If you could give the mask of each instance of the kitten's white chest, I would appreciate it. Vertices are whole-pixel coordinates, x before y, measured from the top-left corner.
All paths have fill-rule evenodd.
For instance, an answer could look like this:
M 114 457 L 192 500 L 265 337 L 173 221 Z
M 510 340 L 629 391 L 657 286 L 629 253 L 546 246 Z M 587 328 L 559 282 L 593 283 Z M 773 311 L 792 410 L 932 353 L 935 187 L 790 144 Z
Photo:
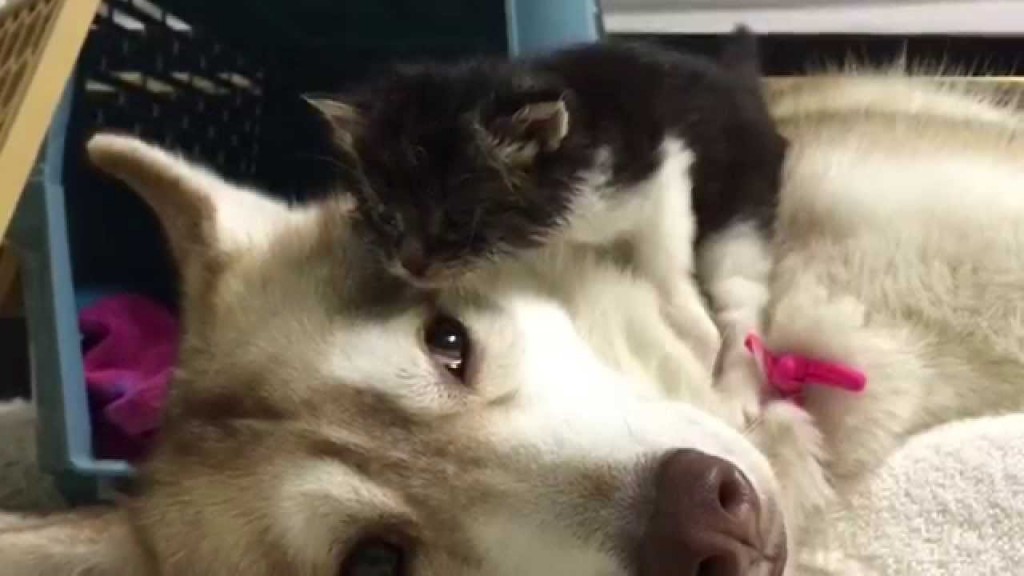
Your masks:
M 638 254 L 655 253 L 658 260 L 662 260 L 666 248 L 673 247 L 674 255 L 663 264 L 673 276 L 693 269 L 693 243 L 696 230 L 695 219 L 691 209 L 692 180 L 689 173 L 694 160 L 694 152 L 679 138 L 667 138 L 661 146 L 659 167 L 650 177 L 638 183 L 623 187 L 610 184 L 613 159 L 608 149 L 599 150 L 595 166 L 582 178 L 568 218 L 566 239 L 571 242 L 590 245 L 605 246 L 619 240 L 628 240 L 634 243 Z
M 620 241 L 631 246 L 633 272 L 652 283 L 661 295 L 665 319 L 688 345 L 689 354 L 678 356 L 677 361 L 685 365 L 681 372 L 695 378 L 709 378 L 719 343 L 718 331 L 701 296 L 694 277 L 696 219 L 692 209 L 692 184 L 690 169 L 695 158 L 691 149 L 679 138 L 667 138 L 661 146 L 659 166 L 649 178 L 627 187 L 614 187 L 609 183 L 612 159 L 607 151 L 600 152 L 595 167 L 582 181 L 571 212 L 567 228 L 566 242 L 604 248 Z

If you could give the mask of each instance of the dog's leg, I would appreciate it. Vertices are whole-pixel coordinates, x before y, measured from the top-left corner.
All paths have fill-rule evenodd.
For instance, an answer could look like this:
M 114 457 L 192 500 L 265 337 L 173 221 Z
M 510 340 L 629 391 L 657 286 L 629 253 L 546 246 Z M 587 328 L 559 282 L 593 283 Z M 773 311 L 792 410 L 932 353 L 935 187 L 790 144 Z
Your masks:
M 810 415 L 796 404 L 786 401 L 775 401 L 768 404 L 751 424 L 746 434 L 765 456 L 771 464 L 780 488 L 780 502 L 786 523 L 788 543 L 791 551 L 799 550 L 803 530 L 810 525 L 810 520 L 820 514 L 832 500 L 833 492 L 823 462 L 822 438 Z M 789 568 L 785 574 L 793 574 Z M 790 566 L 797 563 L 791 560 Z
M 761 332 L 763 312 L 768 300 L 768 284 L 771 262 L 767 242 L 761 230 L 752 221 L 732 225 L 707 240 L 700 248 L 700 276 L 706 288 L 722 338 L 717 365 L 716 386 L 720 391 L 727 406 L 729 420 L 736 426 L 749 421 L 758 410 L 760 401 L 761 377 L 753 359 L 744 346 L 745 337 L 752 331 Z

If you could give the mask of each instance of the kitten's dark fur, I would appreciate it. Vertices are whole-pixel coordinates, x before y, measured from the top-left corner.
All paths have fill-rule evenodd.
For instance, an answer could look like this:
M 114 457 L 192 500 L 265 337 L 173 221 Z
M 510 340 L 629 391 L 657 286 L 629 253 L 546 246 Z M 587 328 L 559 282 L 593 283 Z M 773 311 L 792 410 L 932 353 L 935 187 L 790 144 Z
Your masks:
M 569 49 L 545 57 L 523 60 L 474 60 L 455 65 L 428 65 L 401 69 L 342 99 L 315 102 L 333 122 L 347 168 L 347 187 L 357 195 L 364 225 L 383 254 L 415 279 L 459 270 L 478 259 L 535 245 L 567 222 L 582 174 L 593 167 L 598 149 L 611 151 L 610 191 L 619 190 L 650 177 L 659 166 L 661 145 L 668 135 L 680 137 L 694 153 L 692 200 L 698 242 L 738 218 L 749 218 L 767 227 L 773 215 L 786 143 L 776 131 L 761 95 L 754 38 L 740 30 L 719 62 L 648 46 L 601 43 Z

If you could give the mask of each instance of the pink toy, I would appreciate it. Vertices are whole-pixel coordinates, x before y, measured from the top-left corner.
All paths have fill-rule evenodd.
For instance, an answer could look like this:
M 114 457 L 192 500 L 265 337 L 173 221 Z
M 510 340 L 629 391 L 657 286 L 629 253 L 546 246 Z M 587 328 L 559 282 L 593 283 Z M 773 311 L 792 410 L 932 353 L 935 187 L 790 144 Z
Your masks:
M 841 363 L 818 360 L 791 354 L 775 354 L 767 349 L 760 337 L 752 333 L 746 339 L 745 344 L 756 360 L 769 389 L 782 398 L 791 400 L 799 404 L 803 404 L 803 394 L 806 386 L 817 385 L 858 393 L 862 392 L 866 386 L 866 376 L 860 371 Z

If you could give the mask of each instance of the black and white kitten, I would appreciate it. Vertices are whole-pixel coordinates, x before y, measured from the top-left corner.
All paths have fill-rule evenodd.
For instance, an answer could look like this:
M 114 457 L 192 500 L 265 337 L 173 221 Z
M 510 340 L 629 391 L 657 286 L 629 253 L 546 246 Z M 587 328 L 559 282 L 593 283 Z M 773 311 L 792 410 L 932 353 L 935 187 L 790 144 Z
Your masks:
M 719 61 L 646 46 L 601 43 L 568 49 L 537 59 L 487 60 L 403 68 L 345 97 L 311 100 L 329 119 L 348 171 L 346 183 L 356 196 L 366 230 L 395 270 L 417 284 L 429 286 L 446 281 L 488 259 L 557 239 L 601 246 L 627 241 L 631 246 L 636 273 L 648 277 L 664 293 L 667 316 L 700 357 L 709 375 L 719 349 L 719 327 L 728 345 L 719 358 L 726 380 L 732 362 L 744 363 L 742 341 L 746 331 L 756 327 L 765 300 L 769 263 L 766 246 L 774 213 L 787 142 L 777 133 L 762 96 L 756 42 L 743 28 L 731 37 Z M 701 288 L 710 297 L 718 328 L 703 301 Z

